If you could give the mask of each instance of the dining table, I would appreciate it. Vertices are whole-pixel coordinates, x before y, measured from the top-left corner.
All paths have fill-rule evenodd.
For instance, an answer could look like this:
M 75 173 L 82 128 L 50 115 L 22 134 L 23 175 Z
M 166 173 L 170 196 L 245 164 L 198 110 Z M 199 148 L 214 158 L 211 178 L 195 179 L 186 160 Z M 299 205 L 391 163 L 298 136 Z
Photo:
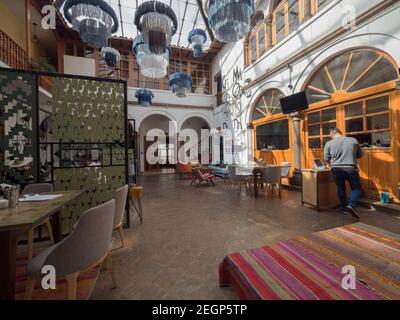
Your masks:
M 79 190 L 73 190 L 69 191 L 61 191 L 45 193 L 39 195 L 58 195 L 60 196 L 51 200 L 30 202 L 20 202 L 13 208 L 6 208 L 0 209 L 0 300 L 15 300 L 16 271 L 17 245 L 17 238 L 25 233 L 32 228 L 39 225 L 44 221 L 49 218 L 51 222 L 52 226 L 55 244 L 62 240 L 62 228 L 61 213 L 62 209 L 65 205 L 79 197 L 83 191 Z
M 254 187 L 254 197 L 258 199 L 258 181 L 263 171 L 267 170 L 267 169 L 272 166 L 268 165 L 252 165 L 248 166 L 242 165 L 244 166 L 238 166 L 237 169 L 237 174 L 240 175 L 244 175 L 251 176 L 253 177 Z

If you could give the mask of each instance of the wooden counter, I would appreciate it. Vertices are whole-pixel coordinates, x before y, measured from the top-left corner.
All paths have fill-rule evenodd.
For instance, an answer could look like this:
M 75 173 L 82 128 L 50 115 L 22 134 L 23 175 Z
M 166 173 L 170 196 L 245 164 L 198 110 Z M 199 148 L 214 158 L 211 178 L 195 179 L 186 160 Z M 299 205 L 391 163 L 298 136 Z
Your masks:
M 326 170 L 302 169 L 302 205 L 307 204 L 314 206 L 319 210 L 323 208 L 332 208 L 338 205 L 340 202 L 337 195 L 336 185 L 335 184 L 330 170 Z

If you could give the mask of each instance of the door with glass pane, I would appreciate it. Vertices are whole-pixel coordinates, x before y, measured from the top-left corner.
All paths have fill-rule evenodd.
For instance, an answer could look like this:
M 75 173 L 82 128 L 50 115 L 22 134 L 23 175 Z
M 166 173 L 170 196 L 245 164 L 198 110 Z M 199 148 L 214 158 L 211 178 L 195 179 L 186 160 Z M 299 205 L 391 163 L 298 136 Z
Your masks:
M 346 103 L 342 105 L 344 122 L 343 126 L 345 135 L 357 139 L 363 148 L 364 152 L 363 158 L 358 161 L 362 183 L 363 190 L 369 195 L 373 195 L 378 196 L 380 191 L 389 191 L 392 172 L 391 171 L 391 163 L 393 163 L 392 138 L 392 127 L 390 111 L 390 92 Z
M 306 167 L 310 169 L 313 165 L 314 158 L 319 158 L 323 160 L 323 151 L 326 143 L 330 140 L 329 133 L 331 127 L 337 127 L 338 111 L 338 106 L 331 106 L 325 109 L 311 112 L 307 113 L 306 118 L 306 127 L 305 131 L 306 139 Z

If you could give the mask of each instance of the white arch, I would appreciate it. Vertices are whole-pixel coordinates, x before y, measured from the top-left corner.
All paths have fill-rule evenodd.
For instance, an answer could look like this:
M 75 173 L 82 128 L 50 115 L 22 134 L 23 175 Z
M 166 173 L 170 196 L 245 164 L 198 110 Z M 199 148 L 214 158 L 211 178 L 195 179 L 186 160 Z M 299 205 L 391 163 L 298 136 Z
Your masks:
M 246 124 L 251 122 L 252 120 L 251 118 L 253 109 L 255 105 L 261 96 L 268 90 L 272 89 L 276 89 L 280 90 L 283 94 L 288 95 L 290 94 L 289 90 L 286 85 L 282 82 L 277 80 L 271 80 L 264 83 L 257 88 L 252 94 L 252 96 L 248 102 L 248 106 L 249 106 L 246 111 L 246 117 L 245 115 Z
M 206 115 L 199 112 L 191 112 L 187 114 L 182 118 L 180 120 L 178 123 L 178 130 L 181 131 L 182 129 L 182 127 L 186 120 L 190 119 L 191 118 L 200 118 L 205 121 L 208 125 L 210 129 L 214 128 L 213 121 Z
M 142 115 L 141 116 L 137 121 L 137 127 L 140 130 L 142 123 L 148 118 L 154 115 L 159 115 L 163 116 L 167 118 L 171 121 L 177 122 L 176 118 L 170 113 L 166 112 L 165 110 L 159 109 L 152 109 Z

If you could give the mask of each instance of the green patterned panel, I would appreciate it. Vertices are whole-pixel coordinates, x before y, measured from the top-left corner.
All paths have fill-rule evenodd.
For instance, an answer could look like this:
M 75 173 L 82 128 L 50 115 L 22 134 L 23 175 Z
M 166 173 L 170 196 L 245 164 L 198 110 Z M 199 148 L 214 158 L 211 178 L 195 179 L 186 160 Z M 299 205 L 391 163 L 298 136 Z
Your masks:
M 125 161 L 125 149 L 123 148 L 113 148 L 112 151 L 112 165 L 124 165 Z M 102 164 L 105 165 L 110 165 L 110 151 L 111 150 L 107 149 L 103 151 L 103 159 Z M 134 160 L 134 150 L 132 149 L 128 149 L 128 162 L 133 164 Z
M 82 79 L 62 78 L 55 78 L 52 90 L 53 112 L 53 141 L 68 142 L 75 142 L 75 148 L 79 148 L 79 143 L 86 142 L 93 142 L 93 150 L 100 148 L 95 144 L 108 143 L 114 143 L 122 146 L 124 142 L 124 118 L 125 112 L 124 85 L 120 83 Z M 54 168 L 54 186 L 56 191 L 67 190 L 83 190 L 83 194 L 77 200 L 66 207 L 63 212 L 63 231 L 68 233 L 79 217 L 84 211 L 108 201 L 114 197 L 115 190 L 126 183 L 124 157 L 113 165 L 121 164 L 118 166 L 106 167 L 68 168 Z M 116 150 L 115 160 L 119 159 L 118 150 Z M 110 145 L 104 144 L 105 149 Z M 107 158 L 109 160 L 109 150 Z M 82 145 L 82 147 L 91 147 Z M 72 146 L 64 146 L 67 148 Z
M 53 121 L 53 133 L 55 141 L 71 142 L 75 141 L 86 142 L 94 141 L 99 142 L 111 142 L 113 141 L 124 142 L 124 85 L 119 83 L 81 79 L 59 78 L 55 78 L 52 89 L 52 96 L 54 112 Z
M 108 201 L 114 197 L 115 190 L 125 184 L 125 167 L 109 167 L 97 168 L 93 167 L 79 168 L 55 169 L 54 173 L 55 177 L 54 186 L 56 191 L 75 190 L 83 190 L 82 195 L 75 201 L 66 206 L 63 212 L 62 218 L 63 224 L 63 233 L 69 233 L 71 229 L 82 213 L 89 208 L 94 207 Z
M 37 167 L 37 138 L 36 134 L 37 126 L 37 107 L 36 76 L 32 74 L 1 70 L 0 73 L 0 183 L 10 183 L 17 184 L 36 181 Z

